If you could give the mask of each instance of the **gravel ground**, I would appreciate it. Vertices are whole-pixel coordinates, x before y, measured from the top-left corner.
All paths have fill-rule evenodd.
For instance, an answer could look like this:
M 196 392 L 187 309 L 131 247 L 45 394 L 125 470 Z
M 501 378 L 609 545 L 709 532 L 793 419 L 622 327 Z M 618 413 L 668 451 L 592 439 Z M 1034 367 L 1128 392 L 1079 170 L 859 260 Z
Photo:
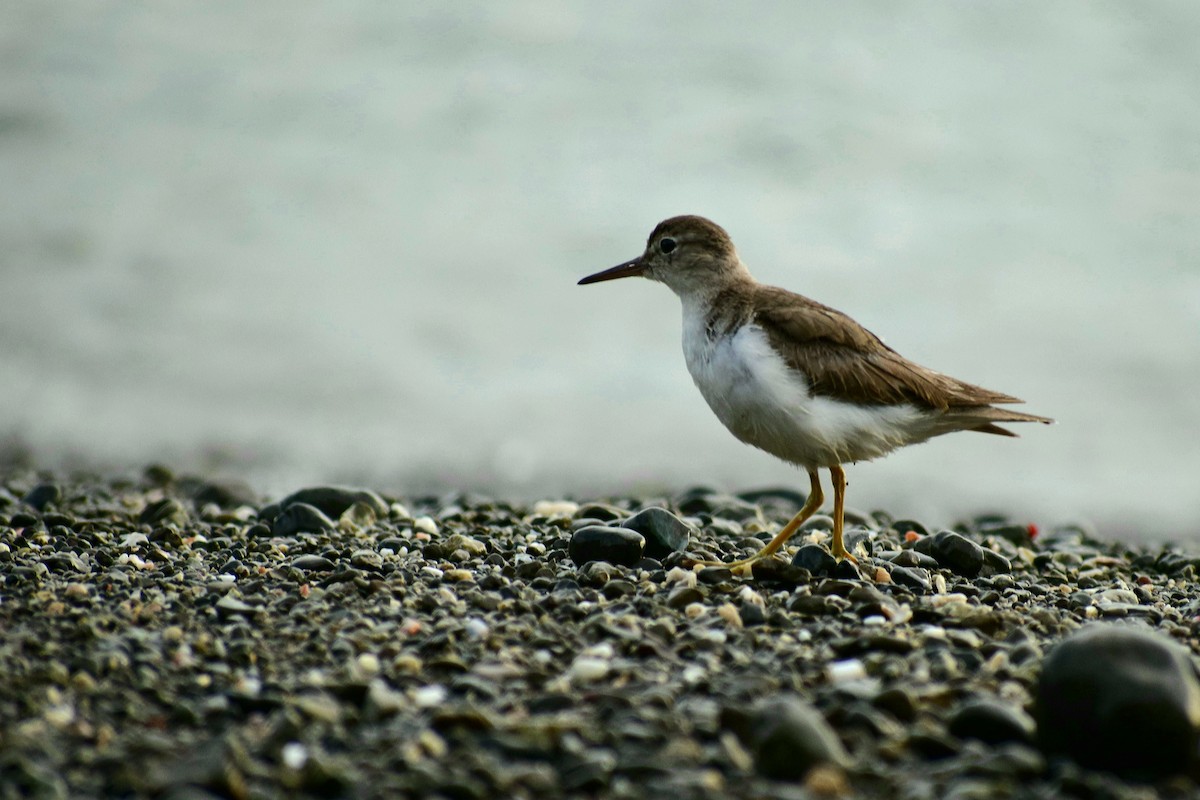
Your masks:
M 1081 526 L 1045 531 L 998 517 L 975 519 L 945 533 L 880 513 L 847 515 L 858 567 L 828 559 L 828 517 L 811 519 L 783 555 L 744 574 L 694 561 L 750 554 L 799 507 L 804 497 L 783 489 L 733 496 L 696 489 L 671 498 L 548 499 L 525 507 L 474 496 L 393 497 L 364 490 L 314 487 L 272 502 L 243 487 L 182 477 L 156 465 L 134 479 L 9 472 L 0 481 L 0 798 L 539 797 L 809 798 L 1196 797 L 1200 688 L 1196 672 L 1199 558 L 1171 548 L 1137 549 L 1097 541 Z

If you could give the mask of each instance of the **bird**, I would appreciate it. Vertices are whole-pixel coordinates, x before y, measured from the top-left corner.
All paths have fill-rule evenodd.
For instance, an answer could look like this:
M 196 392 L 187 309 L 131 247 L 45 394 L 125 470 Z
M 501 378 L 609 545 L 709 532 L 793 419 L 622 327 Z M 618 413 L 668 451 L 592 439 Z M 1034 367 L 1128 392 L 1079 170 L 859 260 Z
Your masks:
M 833 492 L 833 526 L 830 552 L 836 560 L 858 561 L 844 546 L 844 515 L 846 484 L 844 465 L 879 458 L 899 448 L 952 432 L 971 431 L 1013 437 L 1017 435 L 998 423 L 1052 423 L 1053 419 L 999 407 L 1025 401 L 960 380 L 907 360 L 847 314 L 802 295 L 756 281 L 738 255 L 727 230 L 702 216 L 686 215 L 665 219 L 652 230 L 641 256 L 578 280 L 579 286 L 635 276 L 666 284 L 682 301 L 682 347 L 688 372 L 713 413 L 737 439 L 807 471 L 811 488 L 801 510 L 757 553 L 724 566 L 745 567 L 775 554 L 824 503 L 819 470 L 829 470 Z

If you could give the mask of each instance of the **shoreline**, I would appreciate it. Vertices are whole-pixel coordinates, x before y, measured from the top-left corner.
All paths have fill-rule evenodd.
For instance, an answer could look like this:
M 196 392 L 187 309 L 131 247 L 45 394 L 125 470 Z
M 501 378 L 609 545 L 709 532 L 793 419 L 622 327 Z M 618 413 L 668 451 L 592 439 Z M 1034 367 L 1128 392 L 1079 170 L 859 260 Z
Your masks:
M 822 562 L 823 518 L 814 518 L 786 549 L 807 567 L 773 561 L 745 576 L 720 567 L 694 569 L 689 557 L 733 558 L 750 551 L 792 514 L 803 496 L 779 490 L 741 497 L 693 491 L 667 499 L 665 512 L 636 523 L 637 497 L 513 504 L 469 495 L 404 498 L 326 487 L 270 502 L 239 486 L 183 477 L 152 466 L 136 479 L 53 477 L 25 471 L 0 473 L 0 669 L 0 782 L 36 797 L 355 797 L 440 795 L 454 797 L 789 797 L 1002 796 L 1064 796 L 1092 790 L 1129 798 L 1147 790 L 1134 779 L 1079 766 L 1088 753 L 1066 757 L 1046 742 L 1055 719 L 1038 693 L 1055 648 L 1092 622 L 1140 632 L 1182 652 L 1200 652 L 1200 558 L 1174 548 L 1097 541 L 1081 529 L 1033 530 L 1018 521 L 978 519 L 949 535 L 877 514 L 848 518 L 863 568 Z M 1163 797 L 1186 797 L 1198 789 L 1189 765 L 1159 766 L 1149 781 Z M 612 561 L 585 560 L 582 530 L 607 531 Z M 1125 746 L 1136 755 L 1148 746 L 1130 729 Z

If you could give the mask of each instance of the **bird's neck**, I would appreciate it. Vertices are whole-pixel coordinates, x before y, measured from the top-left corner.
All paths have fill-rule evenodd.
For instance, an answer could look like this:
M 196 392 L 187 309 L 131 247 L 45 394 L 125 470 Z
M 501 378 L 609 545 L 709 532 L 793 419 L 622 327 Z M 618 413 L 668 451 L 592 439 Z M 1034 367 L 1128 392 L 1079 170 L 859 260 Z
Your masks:
M 731 332 L 752 317 L 756 283 L 746 271 L 735 278 L 691 291 L 678 293 L 682 303 L 685 326 L 693 331 L 704 331 L 709 337 Z

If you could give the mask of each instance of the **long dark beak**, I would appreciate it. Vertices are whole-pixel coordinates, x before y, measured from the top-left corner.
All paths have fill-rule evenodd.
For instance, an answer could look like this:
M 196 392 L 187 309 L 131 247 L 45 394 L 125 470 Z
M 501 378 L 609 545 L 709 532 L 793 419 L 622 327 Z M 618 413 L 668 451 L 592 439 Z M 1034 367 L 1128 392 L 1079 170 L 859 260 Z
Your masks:
M 638 258 L 588 276 L 578 281 L 578 285 L 582 285 L 634 276 L 642 276 L 646 272 L 640 257 Z

